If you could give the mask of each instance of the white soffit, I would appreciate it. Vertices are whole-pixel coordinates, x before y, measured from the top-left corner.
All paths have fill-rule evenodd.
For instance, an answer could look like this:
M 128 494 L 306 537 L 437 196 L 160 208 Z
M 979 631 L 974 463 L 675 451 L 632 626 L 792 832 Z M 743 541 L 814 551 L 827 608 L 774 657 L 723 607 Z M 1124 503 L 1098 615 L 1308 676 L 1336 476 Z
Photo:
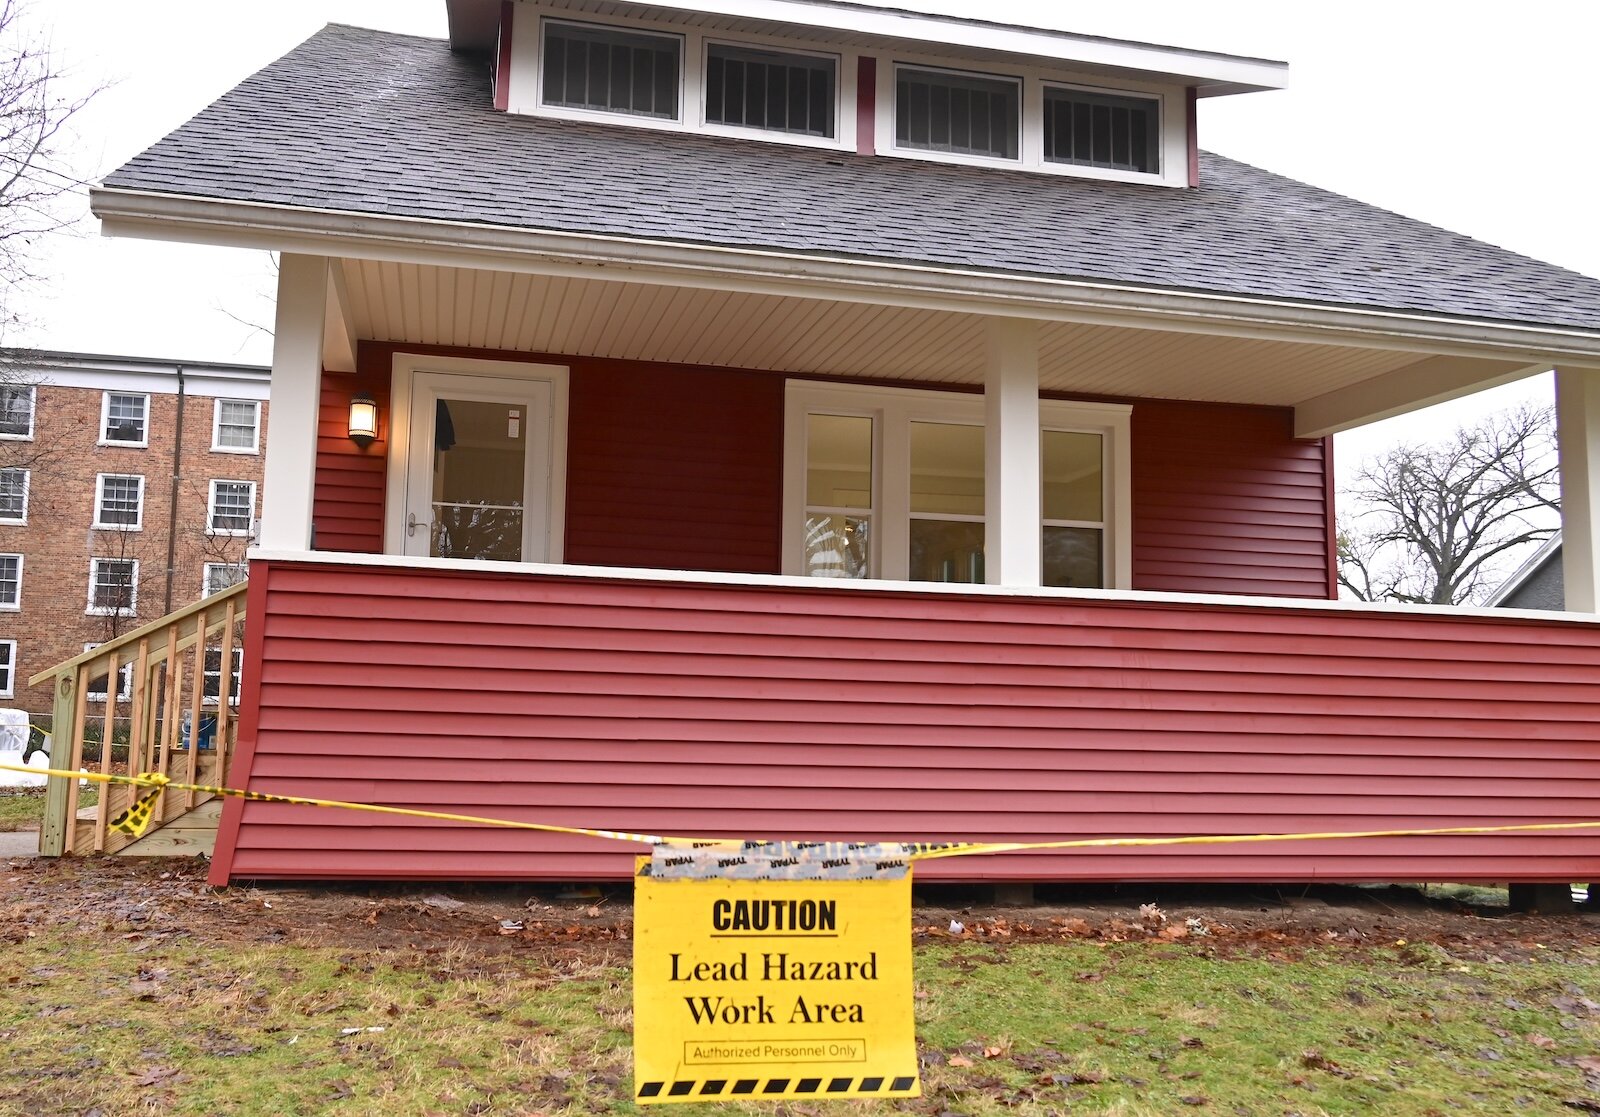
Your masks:
M 518 7 L 550 9 L 605 16 L 630 16 L 668 20 L 713 31 L 750 32 L 867 49 L 942 54 L 964 58 L 1005 57 L 1030 64 L 1194 86 L 1202 97 L 1280 89 L 1287 87 L 1289 68 L 1285 62 L 998 23 L 976 18 L 951 17 L 839 0 L 538 0 Z
M 764 294 L 346 259 L 341 261 L 352 333 L 365 340 L 706 365 L 793 373 L 974 385 L 982 383 L 985 357 L 984 316 Z M 1418 362 L 1416 353 L 1066 323 L 1042 323 L 1041 328 L 1041 387 L 1047 391 L 1289 406 Z

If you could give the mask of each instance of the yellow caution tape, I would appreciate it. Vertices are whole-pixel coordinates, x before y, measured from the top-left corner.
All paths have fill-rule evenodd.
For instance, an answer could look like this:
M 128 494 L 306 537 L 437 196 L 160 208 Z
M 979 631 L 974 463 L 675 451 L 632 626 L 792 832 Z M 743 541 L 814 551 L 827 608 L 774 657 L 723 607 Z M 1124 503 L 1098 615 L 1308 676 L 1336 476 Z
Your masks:
M 0 764 L 0 770 L 145 788 L 151 790 L 109 824 L 137 838 L 147 829 L 162 790 L 190 791 L 253 801 L 332 808 L 444 821 L 592 837 L 657 846 L 680 847 L 689 851 L 748 851 L 761 847 L 781 847 L 789 843 L 732 839 L 654 835 L 324 799 L 273 794 L 219 786 L 181 783 L 153 771 L 131 776 Z M 1000 843 L 950 842 L 871 843 L 873 855 L 902 857 L 912 861 L 1029 850 L 1134 847 L 1407 837 L 1478 835 L 1600 829 L 1600 820 L 1408 829 L 1158 837 L 1123 837 Z

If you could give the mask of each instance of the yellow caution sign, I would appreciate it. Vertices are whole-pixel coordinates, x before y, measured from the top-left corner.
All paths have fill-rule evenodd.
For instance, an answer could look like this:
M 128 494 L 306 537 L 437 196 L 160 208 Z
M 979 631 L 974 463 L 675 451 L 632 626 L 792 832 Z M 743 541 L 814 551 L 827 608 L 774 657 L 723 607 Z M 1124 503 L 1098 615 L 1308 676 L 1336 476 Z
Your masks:
M 645 863 L 636 879 L 634 975 L 635 1099 L 641 1103 L 794 1098 L 911 1097 L 921 1093 L 914 1036 L 909 873 L 899 871 L 893 879 L 783 880 L 686 879 L 655 875 Z

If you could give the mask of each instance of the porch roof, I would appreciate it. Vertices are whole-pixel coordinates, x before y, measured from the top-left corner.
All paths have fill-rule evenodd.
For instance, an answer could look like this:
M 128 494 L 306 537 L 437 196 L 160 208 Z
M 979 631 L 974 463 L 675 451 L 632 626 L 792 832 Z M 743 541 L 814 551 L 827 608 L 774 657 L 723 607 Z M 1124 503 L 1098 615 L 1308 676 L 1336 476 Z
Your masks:
M 1200 188 L 1177 189 L 852 155 L 765 143 L 510 115 L 493 111 L 482 59 L 453 54 L 442 41 L 332 25 L 241 85 L 105 180 L 107 189 L 281 207 L 805 254 L 1351 308 L 1377 309 L 1592 332 L 1600 342 L 1600 282 L 1215 155 L 1203 154 Z

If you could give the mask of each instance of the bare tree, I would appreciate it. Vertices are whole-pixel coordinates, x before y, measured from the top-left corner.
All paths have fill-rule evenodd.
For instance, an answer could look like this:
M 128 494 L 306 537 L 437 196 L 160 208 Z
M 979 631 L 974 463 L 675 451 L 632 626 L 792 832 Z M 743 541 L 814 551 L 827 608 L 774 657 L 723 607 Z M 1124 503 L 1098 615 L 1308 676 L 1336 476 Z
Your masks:
M 1498 579 L 1507 553 L 1548 537 L 1557 529 L 1560 491 L 1552 407 L 1524 404 L 1458 429 L 1451 438 L 1432 444 L 1400 444 L 1366 462 L 1344 495 L 1355 502 L 1356 510 L 1339 528 L 1339 582 L 1350 595 L 1362 600 L 1457 605 L 1482 600 Z

